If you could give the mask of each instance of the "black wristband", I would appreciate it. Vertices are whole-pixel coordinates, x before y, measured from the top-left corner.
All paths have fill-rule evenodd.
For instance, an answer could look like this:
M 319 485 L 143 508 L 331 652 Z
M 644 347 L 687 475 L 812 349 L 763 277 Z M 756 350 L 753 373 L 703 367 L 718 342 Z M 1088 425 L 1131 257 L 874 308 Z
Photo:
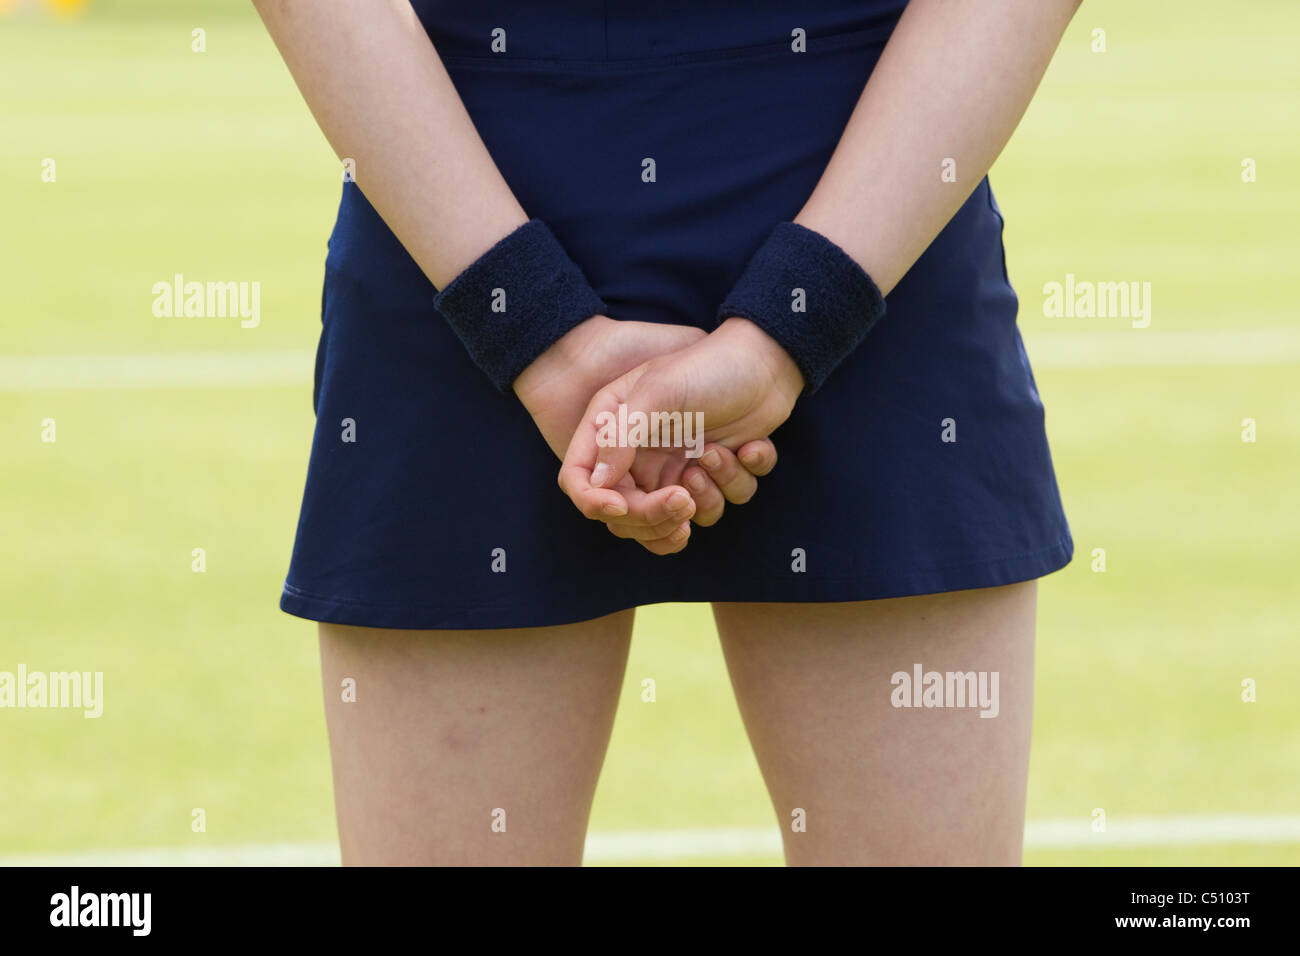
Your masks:
M 542 220 L 532 219 L 498 242 L 435 296 L 434 308 L 447 320 L 475 362 L 501 391 L 508 391 L 512 383 L 529 364 L 569 330 L 591 317 L 606 312 L 606 306 Z
M 875 282 L 845 251 L 820 234 L 791 222 L 779 223 L 748 264 L 744 272 L 717 312 L 719 322 L 733 316 L 748 319 L 762 328 L 788 352 L 805 378 L 804 394 L 815 393 L 827 377 L 860 342 L 885 311 L 885 302 Z

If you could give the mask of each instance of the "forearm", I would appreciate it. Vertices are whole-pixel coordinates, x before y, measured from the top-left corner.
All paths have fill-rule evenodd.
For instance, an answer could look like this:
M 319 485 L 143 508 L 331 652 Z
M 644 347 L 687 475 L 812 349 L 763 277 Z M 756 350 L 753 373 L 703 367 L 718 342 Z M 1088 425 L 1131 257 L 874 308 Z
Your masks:
M 912 0 L 890 39 L 813 194 L 794 221 L 825 236 L 853 257 L 886 295 L 926 249 L 989 170 L 1021 119 L 1080 0 Z M 946 161 L 952 160 L 956 181 L 945 181 L 943 174 Z
M 254 4 L 323 132 L 338 156 L 354 160 L 358 186 L 434 285 L 442 288 L 498 241 L 528 220 L 494 163 L 408 0 L 254 0 Z

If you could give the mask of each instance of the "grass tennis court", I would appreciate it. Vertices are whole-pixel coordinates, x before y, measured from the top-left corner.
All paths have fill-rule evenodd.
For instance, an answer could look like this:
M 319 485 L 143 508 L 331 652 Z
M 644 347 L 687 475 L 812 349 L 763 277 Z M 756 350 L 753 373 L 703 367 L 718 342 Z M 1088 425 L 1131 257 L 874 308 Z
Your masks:
M 276 608 L 296 518 L 312 424 L 309 386 L 326 240 L 338 198 L 338 167 L 249 5 L 116 3 L 74 20 L 0 14 L 0 530 L 0 669 L 103 671 L 104 716 L 90 721 L 76 711 L 0 709 L 0 858 L 23 853 L 327 843 L 335 836 L 314 627 Z M 1087 0 L 1027 117 L 991 178 L 1006 220 L 1007 253 L 1076 545 L 1075 563 L 1041 585 L 1037 694 L 1028 819 L 1088 823 L 1100 807 L 1117 834 L 1126 819 L 1256 815 L 1300 819 L 1300 509 L 1294 500 L 1300 463 L 1300 316 L 1294 292 L 1300 213 L 1300 102 L 1296 96 L 1300 9 L 1282 0 L 1226 11 L 1220 4 Z M 776 827 L 733 702 L 707 607 L 663 605 L 641 612 L 617 725 L 591 826 L 597 832 Z M 1300 864 L 1300 835 L 1267 839 L 1120 845 L 1101 832 L 1070 846 L 1029 845 L 1028 864 Z M 261 324 L 245 329 L 236 318 L 155 318 L 151 286 L 179 272 L 192 279 L 261 282 Z M 1151 283 L 1151 327 L 1135 330 L 1126 318 L 1045 318 L 1042 287 L 1069 274 L 1086 281 Z M 256 353 L 289 371 L 280 385 L 233 373 L 187 388 L 156 382 L 138 355 Z M 675 862 L 777 864 L 776 853 L 699 853 Z M 95 377 L 111 357 L 135 370 L 131 388 Z M 1113 346 L 1115 363 L 1081 358 L 1079 337 Z M 34 356 L 55 359 L 58 376 L 31 376 Z M 642 678 L 656 678 L 658 702 L 640 703 Z M 191 53 L 192 29 L 206 30 L 206 53 Z M 206 811 L 206 833 L 191 832 L 193 809 Z M 1106 30 L 1106 53 L 1092 52 L 1094 28 Z M 192 572 L 193 548 L 205 549 L 206 572 Z M 1257 441 L 1242 441 L 1243 419 L 1255 421 Z M 1244 159 L 1255 160 L 1256 182 L 1242 182 Z M 1245 679 L 1255 680 L 1257 701 L 1242 702 Z M 42 441 L 45 420 L 54 419 L 57 441 Z M 1096 548 L 1105 549 L 1106 572 L 1093 571 Z

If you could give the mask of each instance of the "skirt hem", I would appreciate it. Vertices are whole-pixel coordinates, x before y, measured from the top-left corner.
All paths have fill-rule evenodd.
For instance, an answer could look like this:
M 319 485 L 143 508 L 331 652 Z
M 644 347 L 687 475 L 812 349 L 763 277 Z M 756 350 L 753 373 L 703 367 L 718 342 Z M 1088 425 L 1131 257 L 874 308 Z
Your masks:
M 391 629 L 424 630 L 485 630 L 566 625 L 591 620 L 631 608 L 662 603 L 837 603 L 877 600 L 1000 586 L 1036 579 L 1064 568 L 1073 557 L 1073 540 L 1067 532 L 1048 549 L 949 568 L 923 570 L 891 580 L 859 576 L 840 578 L 800 578 L 796 575 L 747 579 L 739 588 L 732 583 L 643 580 L 615 595 L 584 594 L 585 603 L 555 601 L 555 593 L 542 591 L 507 605 L 454 606 L 363 602 L 323 596 L 285 582 L 280 601 L 281 610 L 291 615 L 324 623 Z

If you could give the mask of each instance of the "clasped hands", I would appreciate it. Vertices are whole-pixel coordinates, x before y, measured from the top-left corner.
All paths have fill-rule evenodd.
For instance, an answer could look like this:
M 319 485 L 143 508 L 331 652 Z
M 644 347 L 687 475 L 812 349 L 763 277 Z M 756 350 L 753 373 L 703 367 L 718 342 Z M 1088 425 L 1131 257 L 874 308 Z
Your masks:
M 657 555 L 682 551 L 689 539 L 691 522 L 706 527 L 719 520 L 727 503 L 743 504 L 754 495 L 758 479 L 776 466 L 776 450 L 768 436 L 788 417 L 804 383 L 797 366 L 783 348 L 758 326 L 742 318 L 728 318 L 712 333 L 688 326 L 615 320 L 598 314 L 572 329 L 525 369 L 512 386 L 552 450 L 563 460 L 558 483 L 584 516 L 603 522 L 616 537 L 633 539 Z M 700 458 L 687 457 L 688 447 L 603 447 L 598 440 L 600 412 L 616 413 L 622 403 L 632 412 L 702 414 L 704 446 Z

